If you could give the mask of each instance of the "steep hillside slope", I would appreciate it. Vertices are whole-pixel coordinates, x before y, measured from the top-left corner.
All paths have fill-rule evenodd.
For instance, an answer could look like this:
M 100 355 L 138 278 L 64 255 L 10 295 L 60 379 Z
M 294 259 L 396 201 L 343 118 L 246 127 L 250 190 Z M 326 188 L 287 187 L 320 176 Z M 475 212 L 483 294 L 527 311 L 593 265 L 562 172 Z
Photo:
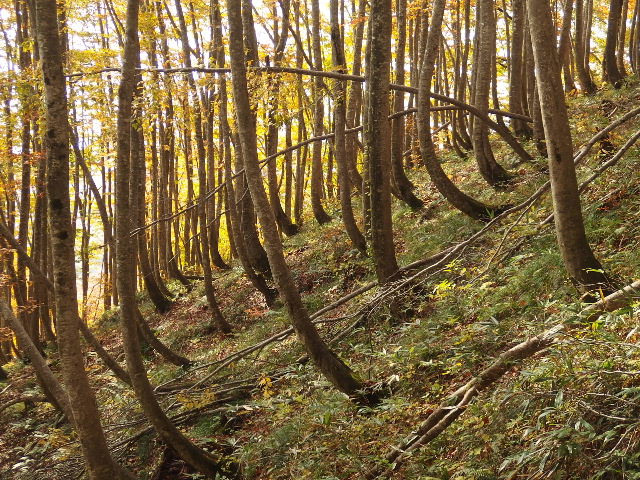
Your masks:
M 380 403 L 360 408 L 332 388 L 305 359 L 303 349 L 292 334 L 283 308 L 268 310 L 237 267 L 216 275 L 222 310 L 236 332 L 228 337 L 210 333 L 210 319 L 202 285 L 188 292 L 175 285 L 171 287 L 182 295 L 169 313 L 159 316 L 144 297 L 139 298 L 144 315 L 162 341 L 194 362 L 190 368 L 176 367 L 147 348 L 148 372 L 162 403 L 190 437 L 236 462 L 244 479 L 356 479 L 371 471 L 385 471 L 396 478 L 478 480 L 527 478 L 590 479 L 640 478 L 640 358 L 639 303 L 595 318 L 584 315 L 578 291 L 568 282 L 556 246 L 548 194 L 488 227 L 451 210 L 441 199 L 420 167 L 409 173 L 428 209 L 417 214 L 394 201 L 395 237 L 401 265 L 432 259 L 407 271 L 406 277 L 382 289 L 375 285 L 371 261 L 350 248 L 339 220 L 319 227 L 308 217 L 301 233 L 285 241 L 287 257 L 307 307 L 314 313 L 321 332 L 366 384 L 379 389 Z M 639 149 L 633 145 L 616 165 L 602 172 L 583 192 L 583 208 L 592 247 L 619 289 L 640 276 L 640 200 Z M 77 478 L 81 474 L 78 446 L 67 424 L 57 423 L 48 404 L 17 404 L 0 413 L 0 478 L 32 479 Z M 199 478 L 157 442 L 129 388 L 115 379 L 93 355 L 89 356 L 106 430 L 115 452 L 126 459 L 141 480 Z M 511 347 L 558 324 L 565 327 L 552 346 L 521 362 L 513 362 L 506 374 L 458 412 L 461 416 L 437 438 L 391 464 L 387 458 L 440 403 Z M 471 159 L 461 160 L 450 154 L 444 166 L 464 189 L 491 203 L 521 204 L 546 181 L 544 158 L 516 166 L 503 154 L 502 162 L 519 175 L 510 190 L 493 191 L 485 187 Z M 595 133 L 640 104 L 640 89 L 635 85 L 570 100 L 575 148 L 586 143 Z M 640 121 L 634 117 L 598 143 L 579 168 L 579 180 L 588 180 L 637 132 Z M 38 396 L 30 366 L 15 362 L 9 369 L 12 384 L 0 384 L 0 406 L 27 393 Z M 94 322 L 99 337 L 108 350 L 122 361 L 116 310 Z

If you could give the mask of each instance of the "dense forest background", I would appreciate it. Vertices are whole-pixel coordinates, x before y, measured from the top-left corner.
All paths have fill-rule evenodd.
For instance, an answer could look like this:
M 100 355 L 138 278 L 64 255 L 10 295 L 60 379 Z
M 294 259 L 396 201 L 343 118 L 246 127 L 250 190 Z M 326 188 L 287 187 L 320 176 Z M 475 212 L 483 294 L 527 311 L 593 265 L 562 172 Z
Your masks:
M 0 479 L 378 478 L 437 479 L 640 479 L 638 290 L 640 212 L 638 162 L 640 4 L 633 0 L 145 0 L 0 0 Z

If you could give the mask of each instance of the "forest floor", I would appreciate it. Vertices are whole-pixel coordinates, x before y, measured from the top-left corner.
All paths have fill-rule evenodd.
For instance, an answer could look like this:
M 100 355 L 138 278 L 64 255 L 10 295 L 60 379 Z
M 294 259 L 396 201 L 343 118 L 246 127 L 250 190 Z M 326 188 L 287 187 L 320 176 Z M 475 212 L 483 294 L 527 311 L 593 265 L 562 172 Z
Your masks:
M 172 365 L 145 349 L 151 382 L 175 387 L 158 393 L 159 399 L 191 439 L 238 462 L 246 479 L 353 479 L 377 464 L 445 398 L 509 347 L 560 322 L 570 327 L 554 347 L 515 367 L 491 389 L 482 393 L 450 428 L 428 445 L 414 452 L 397 468 L 394 478 L 444 480 L 539 479 L 640 479 L 640 304 L 588 321 L 583 317 L 579 294 L 567 279 L 555 241 L 553 226 L 537 227 L 552 210 L 548 194 L 524 215 L 514 214 L 434 272 L 415 281 L 422 287 L 401 289 L 382 301 L 377 287 L 328 313 L 318 327 L 326 339 L 342 336 L 331 345 L 367 384 L 382 388 L 382 402 L 374 407 L 359 407 L 331 387 L 310 363 L 298 361 L 304 351 L 293 335 L 265 345 L 225 366 L 220 360 L 289 328 L 285 309 L 268 310 L 260 296 L 252 291 L 238 266 L 217 274 L 216 286 L 222 310 L 234 329 L 234 335 L 213 334 L 201 284 L 188 292 L 171 285 L 178 296 L 170 312 L 159 316 L 141 294 L 141 309 L 157 335 L 170 347 L 196 362 L 189 370 Z M 589 240 L 607 272 L 623 286 L 640 277 L 640 201 L 639 148 L 633 146 L 621 161 L 598 178 L 583 194 L 583 207 Z M 17 405 L 0 414 L 0 479 L 74 479 L 83 476 L 79 447 L 68 425 L 56 423 L 57 415 L 49 404 Z M 301 233 L 285 240 L 287 258 L 309 311 L 314 312 L 375 279 L 370 261 L 351 249 L 341 224 L 337 199 L 328 199 L 334 222 L 320 227 L 307 217 Z M 104 426 L 116 456 L 142 479 L 201 479 L 167 451 L 148 427 L 131 390 L 114 378 L 90 352 L 87 366 L 98 396 Z M 419 197 L 429 206 L 429 214 L 416 213 L 394 200 L 394 229 L 399 262 L 403 266 L 457 244 L 483 227 L 451 209 L 439 196 L 420 167 L 409 171 Z M 527 198 L 546 180 L 543 158 L 516 167 L 513 155 L 495 139 L 497 159 L 518 176 L 510 190 L 495 192 L 484 185 L 471 160 L 446 156 L 445 168 L 462 189 L 492 204 L 514 204 Z M 616 91 L 607 89 L 592 97 L 574 97 L 569 100 L 576 149 L 604 126 L 640 104 L 640 88 L 633 84 Z M 37 389 L 30 366 L 17 361 L 7 367 L 11 380 L 0 384 L 0 404 Z M 108 312 L 92 326 L 109 351 L 123 361 L 116 311 Z M 602 142 L 578 169 L 579 179 L 586 178 L 611 155 Z M 612 133 L 608 139 L 617 150 L 638 129 L 637 117 Z M 49 356 L 53 368 L 57 370 L 56 355 Z

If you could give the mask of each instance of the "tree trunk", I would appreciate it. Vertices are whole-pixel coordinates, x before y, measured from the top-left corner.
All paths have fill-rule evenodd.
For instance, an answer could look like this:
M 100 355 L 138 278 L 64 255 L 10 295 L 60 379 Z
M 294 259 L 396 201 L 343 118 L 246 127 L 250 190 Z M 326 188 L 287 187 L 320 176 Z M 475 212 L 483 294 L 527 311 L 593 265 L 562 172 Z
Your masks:
M 322 144 L 316 141 L 312 147 L 311 190 L 311 199 L 313 214 L 320 225 L 331 221 L 331 217 L 327 214 L 322 204 L 323 188 Z M 314 68 L 318 71 L 323 70 L 322 65 L 322 56 L 320 40 L 320 13 L 319 0 L 311 0 L 313 33 L 312 34 L 313 56 Z M 313 122 L 313 132 L 315 136 L 319 136 L 323 134 L 324 126 L 324 111 L 322 91 L 322 81 L 320 77 L 314 77 L 313 90 L 314 99 Z
M 571 23 L 573 10 L 574 0 L 564 0 L 564 4 L 561 31 L 558 48 L 560 61 L 562 66 L 565 92 L 569 93 L 576 88 L 571 72 Z
M 479 0 L 478 11 L 478 19 L 479 37 L 477 43 L 476 61 L 474 63 L 476 69 L 475 82 L 474 106 L 484 114 L 488 112 L 491 80 L 492 58 L 496 40 L 496 26 L 493 0 Z M 485 123 L 476 119 L 473 123 L 472 142 L 475 156 L 481 175 L 492 186 L 502 186 L 512 178 L 495 160 L 488 137 L 488 128 Z
M 370 65 L 367 77 L 368 114 L 369 120 L 367 125 L 365 141 L 368 161 L 371 204 L 371 240 L 377 277 L 380 283 L 386 283 L 398 270 L 393 239 L 390 188 L 391 153 L 389 115 L 389 87 L 391 52 L 391 0 L 372 0 L 371 7 Z
M 346 106 L 345 102 L 346 90 L 344 81 L 336 80 L 334 84 L 334 126 L 335 130 L 334 141 L 334 154 L 336 158 L 340 199 L 343 221 L 347 233 L 354 247 L 366 254 L 366 241 L 355 221 L 351 200 L 351 181 L 347 164 L 346 149 Z M 331 0 L 330 8 L 331 20 L 332 61 L 335 70 L 345 74 L 346 68 L 343 44 L 338 15 L 338 0 Z
M 263 182 L 257 154 L 255 115 L 252 111 L 249 101 L 246 73 L 246 62 L 242 40 L 242 25 L 240 8 L 236 0 L 227 0 L 227 6 L 229 22 L 231 70 L 237 121 L 249 189 L 255 205 L 265 240 L 265 245 L 276 284 L 287 309 L 290 318 L 298 336 L 306 348 L 311 358 L 323 374 L 341 391 L 352 397 L 358 397 L 362 386 L 355 378 L 353 373 L 327 346 L 320 336 L 312 322 L 297 290 L 285 259 L 273 212 L 269 205 Z
M 456 208 L 472 218 L 480 220 L 486 220 L 496 213 L 494 209 L 470 197 L 459 190 L 443 170 L 436 152 L 432 137 L 430 112 L 431 106 L 430 93 L 434 67 L 437 56 L 443 17 L 445 0 L 435 0 L 430 29 L 426 22 L 421 27 L 428 32 L 423 34 L 427 40 L 427 45 L 422 63 L 419 82 L 417 125 L 422 158 L 433 183 L 441 194 Z
M 130 191 L 130 173 L 131 131 L 133 110 L 132 105 L 135 83 L 136 66 L 139 62 L 138 15 L 139 9 L 139 0 L 129 0 L 127 5 L 126 40 L 124 48 L 121 83 L 118 92 L 117 138 L 118 142 L 116 161 L 116 223 L 118 283 L 120 295 L 121 319 L 127 363 L 135 392 L 144 412 L 162 439 L 184 460 L 202 473 L 213 477 L 222 471 L 219 460 L 197 446 L 185 437 L 168 418 L 158 403 L 151 385 L 147 377 L 145 365 L 142 360 L 138 335 L 137 310 L 135 291 L 134 248 L 129 234 L 131 230 L 130 211 L 136 206 L 131 204 Z
M 270 203 L 273 209 L 278 226 L 283 233 L 288 236 L 294 235 L 299 232 L 299 227 L 293 223 L 282 207 L 279 193 L 280 187 L 277 176 L 277 163 L 275 158 L 267 163 L 267 174 L 269 189 L 269 195 Z M 270 156 L 276 153 L 278 149 L 279 122 L 277 116 L 277 112 L 279 97 L 278 93 L 281 83 L 278 77 L 273 77 L 269 76 L 267 82 L 270 84 L 268 88 L 270 93 L 269 105 L 267 115 L 266 155 Z M 290 22 L 289 18 L 290 8 L 290 0 L 285 0 L 281 2 L 282 12 L 282 20 L 281 31 L 277 37 L 277 41 L 274 50 L 274 57 L 273 62 L 275 66 L 279 66 L 283 57 L 287 41 Z
M 576 70 L 581 88 L 586 94 L 592 94 L 596 92 L 597 88 L 592 79 L 589 67 L 589 57 L 590 45 L 586 43 L 586 30 L 585 26 L 587 22 L 585 16 L 587 16 L 584 7 L 584 0 L 576 0 L 575 11 L 575 40 L 574 45 Z
M 622 87 L 623 76 L 618 67 L 616 51 L 620 26 L 623 4 L 623 0 L 610 0 L 605 48 L 603 56 L 603 78 L 616 88 Z
M 49 223 L 52 247 L 58 339 L 62 371 L 69 401 L 90 477 L 94 480 L 123 478 L 111 457 L 102 428 L 97 404 L 85 370 L 78 328 L 79 322 L 76 285 L 74 245 L 74 230 L 71 225 L 71 217 L 69 193 L 69 139 L 70 133 L 66 93 L 66 82 L 63 72 L 56 4 L 55 0 L 44 0 L 36 2 L 38 41 L 42 66 L 46 104 L 46 132 L 45 139 L 47 150 L 47 193 L 49 205 Z
M 602 271 L 602 267 L 593 255 L 586 238 L 577 184 L 568 116 L 560 76 L 560 67 L 555 46 L 555 37 L 551 12 L 547 1 L 527 0 L 531 37 L 537 73 L 536 77 L 549 156 L 549 166 L 557 239 L 564 263 L 569 275 L 582 289 L 606 288 L 607 277 Z
M 414 186 L 407 177 L 404 168 L 404 137 L 405 125 L 404 116 L 399 116 L 392 121 L 391 165 L 394 183 L 398 194 L 398 198 L 405 202 L 412 210 L 416 211 L 421 209 L 425 205 L 413 192 Z M 406 0 L 396 0 L 397 10 L 396 15 L 398 30 L 398 39 L 395 52 L 395 57 L 396 83 L 402 86 L 405 82 L 405 56 L 406 34 L 406 16 L 407 4 Z M 404 110 L 404 92 L 398 91 L 394 91 L 394 111 L 398 112 Z

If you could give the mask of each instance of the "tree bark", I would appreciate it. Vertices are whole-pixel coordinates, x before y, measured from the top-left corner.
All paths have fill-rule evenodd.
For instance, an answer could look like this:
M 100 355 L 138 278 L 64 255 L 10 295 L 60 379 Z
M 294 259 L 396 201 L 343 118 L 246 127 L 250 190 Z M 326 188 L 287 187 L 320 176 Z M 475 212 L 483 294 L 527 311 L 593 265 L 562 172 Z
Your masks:
M 46 130 L 45 139 L 47 151 L 47 193 L 49 205 L 49 224 L 53 256 L 53 266 L 59 351 L 65 386 L 90 477 L 95 480 L 125 478 L 111 457 L 100 421 L 100 416 L 93 391 L 90 386 L 84 364 L 78 328 L 79 322 L 75 272 L 74 231 L 71 225 L 71 215 L 69 193 L 69 139 L 70 133 L 66 92 L 66 82 L 63 72 L 56 4 L 55 0 L 43 0 L 36 2 L 38 44 L 39 44 L 46 103 Z
M 549 156 L 549 168 L 557 238 L 565 266 L 570 277 L 580 288 L 591 289 L 602 287 L 606 289 L 607 277 L 602 271 L 602 267 L 593 254 L 586 238 L 577 184 L 568 116 L 560 76 L 560 66 L 555 45 L 555 37 L 551 12 L 547 1 L 527 0 L 528 14 L 533 50 L 537 73 L 536 77 Z
M 386 283 L 398 271 L 393 235 L 390 188 L 391 154 L 389 115 L 389 87 L 391 52 L 391 0 L 373 0 L 371 4 L 370 66 L 367 73 L 368 81 L 368 123 L 366 127 L 365 147 L 368 160 L 371 204 L 371 240 L 377 277 L 380 283 Z

